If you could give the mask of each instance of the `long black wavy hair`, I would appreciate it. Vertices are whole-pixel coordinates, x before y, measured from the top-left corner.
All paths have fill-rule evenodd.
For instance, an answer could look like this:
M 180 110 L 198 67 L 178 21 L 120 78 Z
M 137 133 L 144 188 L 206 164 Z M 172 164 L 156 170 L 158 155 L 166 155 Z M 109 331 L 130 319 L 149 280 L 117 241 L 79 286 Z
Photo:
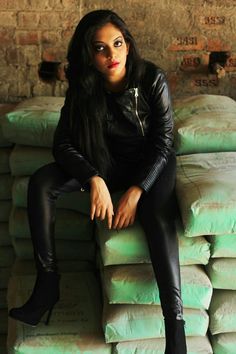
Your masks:
M 138 81 L 141 74 L 142 61 L 138 52 L 135 41 L 123 20 L 114 12 L 110 10 L 96 10 L 87 14 L 82 18 L 77 26 L 69 44 L 67 56 L 68 64 L 66 74 L 72 99 L 70 111 L 70 117 L 73 137 L 78 143 L 80 151 L 84 154 L 91 164 L 96 167 L 103 176 L 106 176 L 108 170 L 112 163 L 103 129 L 107 110 L 103 84 L 102 74 L 92 65 L 93 53 L 93 48 L 92 43 L 96 31 L 108 23 L 112 24 L 120 30 L 125 40 L 129 45 L 129 52 L 127 56 L 126 67 L 126 71 L 127 81 L 129 86 L 135 86 Z

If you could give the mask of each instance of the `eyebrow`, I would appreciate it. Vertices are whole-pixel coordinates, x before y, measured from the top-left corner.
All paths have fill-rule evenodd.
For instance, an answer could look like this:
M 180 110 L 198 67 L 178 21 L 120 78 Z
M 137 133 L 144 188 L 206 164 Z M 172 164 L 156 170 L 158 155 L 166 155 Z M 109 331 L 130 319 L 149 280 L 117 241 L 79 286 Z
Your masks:
M 112 40 L 115 41 L 120 38 L 121 39 L 123 39 L 122 36 L 119 36 L 114 39 Z M 97 41 L 92 42 L 94 43 L 105 43 L 105 42 L 97 40 Z

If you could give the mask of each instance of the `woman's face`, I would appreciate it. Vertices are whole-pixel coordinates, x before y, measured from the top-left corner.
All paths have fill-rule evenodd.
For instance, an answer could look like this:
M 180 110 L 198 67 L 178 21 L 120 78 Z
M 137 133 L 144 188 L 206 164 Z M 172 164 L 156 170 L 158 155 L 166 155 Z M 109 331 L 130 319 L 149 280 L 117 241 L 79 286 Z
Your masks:
M 123 35 L 120 30 L 111 23 L 108 23 L 96 31 L 92 44 L 93 48 L 93 64 L 99 72 L 103 74 L 105 80 L 113 84 L 118 84 L 125 78 L 126 70 L 126 60 L 129 48 L 129 45 L 125 41 Z

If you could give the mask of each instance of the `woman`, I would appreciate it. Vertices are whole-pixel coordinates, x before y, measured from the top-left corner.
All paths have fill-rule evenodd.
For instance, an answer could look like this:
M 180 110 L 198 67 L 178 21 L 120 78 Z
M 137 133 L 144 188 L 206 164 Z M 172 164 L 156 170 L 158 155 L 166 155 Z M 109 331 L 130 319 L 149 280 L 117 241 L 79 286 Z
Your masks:
M 11 309 L 9 315 L 28 324 L 37 325 L 44 313 L 48 311 L 47 324 L 52 310 L 59 297 L 59 281 L 54 242 L 55 202 L 60 193 L 78 190 L 90 192 L 91 209 L 90 213 L 91 219 L 106 220 L 109 229 L 121 229 L 132 225 L 137 215 L 146 235 L 152 263 L 160 293 L 161 304 L 165 321 L 166 341 L 166 353 L 185 354 L 186 350 L 182 304 L 180 290 L 180 278 L 177 240 L 174 221 L 175 215 L 174 189 L 175 183 L 175 155 L 173 151 L 173 123 L 170 96 L 165 76 L 162 70 L 153 64 L 140 58 L 133 38 L 123 20 L 113 12 L 108 10 L 97 10 L 88 14 L 79 22 L 69 46 L 67 75 L 69 86 L 59 122 L 54 135 L 53 150 L 55 162 L 42 167 L 31 176 L 28 189 L 28 214 L 37 270 L 37 279 L 31 297 L 22 307 Z M 123 189 L 123 194 L 114 211 L 111 192 Z

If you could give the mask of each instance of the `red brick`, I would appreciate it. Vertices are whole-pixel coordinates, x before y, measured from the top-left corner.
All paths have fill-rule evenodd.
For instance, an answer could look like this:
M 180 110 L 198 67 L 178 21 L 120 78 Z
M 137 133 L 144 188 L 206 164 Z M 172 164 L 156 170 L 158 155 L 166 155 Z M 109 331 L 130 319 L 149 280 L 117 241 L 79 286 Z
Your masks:
M 1 102 L 9 102 L 8 96 L 10 95 L 8 95 L 9 83 L 7 82 L 3 82 L 5 83 L 1 83 L 0 88 L 0 94 Z M 1 67 L 0 70 L 2 69 Z
M 178 75 L 176 73 L 172 72 L 167 74 L 167 78 L 171 93 L 174 94 L 176 90 L 178 81 Z
M 205 76 L 199 76 L 193 79 L 191 83 L 192 87 L 199 88 L 213 88 L 218 86 L 219 85 L 219 81 L 216 75 L 207 75 Z
M 18 10 L 26 8 L 27 4 L 28 6 L 28 1 L 26 0 L 0 0 L 0 9 L 3 10 Z
M 58 62 L 65 61 L 66 55 L 66 49 L 64 49 L 60 47 L 55 47 L 51 48 L 45 48 L 42 54 L 42 59 L 45 61 L 54 61 Z
M 80 1 L 76 0 L 62 0 L 62 4 L 64 8 L 72 10 L 72 9 L 77 10 L 78 10 L 78 9 L 80 5 Z
M 24 55 L 22 53 L 20 48 L 10 47 L 12 48 L 7 49 L 6 56 L 6 57 L 8 64 L 20 64 L 24 63 Z
M 68 30 L 68 29 L 72 29 L 74 30 L 78 23 L 80 19 L 79 13 L 78 11 L 70 12 L 69 13 L 68 11 L 63 14 L 62 28 Z
M 20 28 L 31 29 L 37 28 L 39 23 L 39 14 L 35 12 L 19 12 L 18 15 L 18 25 Z
M 14 36 L 14 30 L 12 29 L 0 28 L 0 41 L 1 45 L 8 45 L 12 44 Z
M 203 26 L 212 29 L 216 29 L 220 27 L 221 29 L 221 27 L 226 25 L 228 21 L 228 19 L 226 16 L 222 16 L 220 15 L 216 16 L 212 15 L 214 16 L 201 16 L 200 18 L 200 22 L 201 26 Z
M 8 8 L 8 1 L 6 0 L 0 0 L 0 7 L 2 11 L 5 10 L 9 9 Z
M 61 37 L 63 42 L 68 42 L 68 44 L 74 32 L 74 29 L 69 29 L 67 30 L 63 30 L 61 33 Z
M 229 57 L 226 64 L 225 68 L 227 72 L 232 72 L 236 71 L 236 55 L 233 55 Z
M 231 45 L 229 43 L 225 43 L 219 38 L 210 38 L 207 40 L 207 44 L 206 49 L 208 51 L 230 51 L 231 49 Z
M 209 61 L 209 54 L 187 54 L 182 57 L 180 68 L 180 69 L 185 72 L 203 72 L 208 65 Z
M 40 50 L 38 46 L 34 45 L 24 45 L 26 46 L 22 47 L 22 51 L 27 65 L 36 65 L 40 63 L 41 59 Z
M 4 49 L 0 49 L 0 66 L 7 66 L 7 61 L 6 57 L 5 53 L 6 55 L 5 51 L 5 47 Z
M 194 71 L 200 67 L 201 65 L 201 56 L 199 55 L 184 55 L 181 62 L 180 69 L 183 71 Z
M 38 32 L 34 31 L 17 31 L 16 34 L 16 43 L 20 45 L 30 45 L 39 44 L 40 42 L 40 35 Z
M 29 2 L 27 7 L 30 11 L 33 10 L 38 10 L 36 11 L 43 10 L 51 10 L 52 8 L 51 4 L 50 6 L 50 1 L 48 0 L 30 0 L 30 2 Z
M 43 12 L 40 14 L 40 18 L 39 25 L 41 28 L 46 28 L 50 29 L 54 28 L 58 28 L 62 27 L 61 12 L 54 12 L 50 11 L 48 12 Z M 63 21 L 64 23 L 64 19 L 63 17 Z
M 172 43 L 168 48 L 168 50 L 175 51 L 188 51 L 203 50 L 205 47 L 205 39 L 206 38 L 193 35 L 194 36 L 179 36 L 174 39 Z
M 14 65 L 9 65 L 6 67 L 0 68 L 0 80 L 3 82 L 7 82 L 14 81 L 16 77 L 16 69 Z
M 61 31 L 59 30 L 57 31 L 43 31 L 41 37 L 41 43 L 44 44 L 58 44 L 58 43 L 61 39 Z
M 17 21 L 16 17 L 16 13 L 11 11 L 1 11 L 1 26 L 4 27 L 16 27 Z

